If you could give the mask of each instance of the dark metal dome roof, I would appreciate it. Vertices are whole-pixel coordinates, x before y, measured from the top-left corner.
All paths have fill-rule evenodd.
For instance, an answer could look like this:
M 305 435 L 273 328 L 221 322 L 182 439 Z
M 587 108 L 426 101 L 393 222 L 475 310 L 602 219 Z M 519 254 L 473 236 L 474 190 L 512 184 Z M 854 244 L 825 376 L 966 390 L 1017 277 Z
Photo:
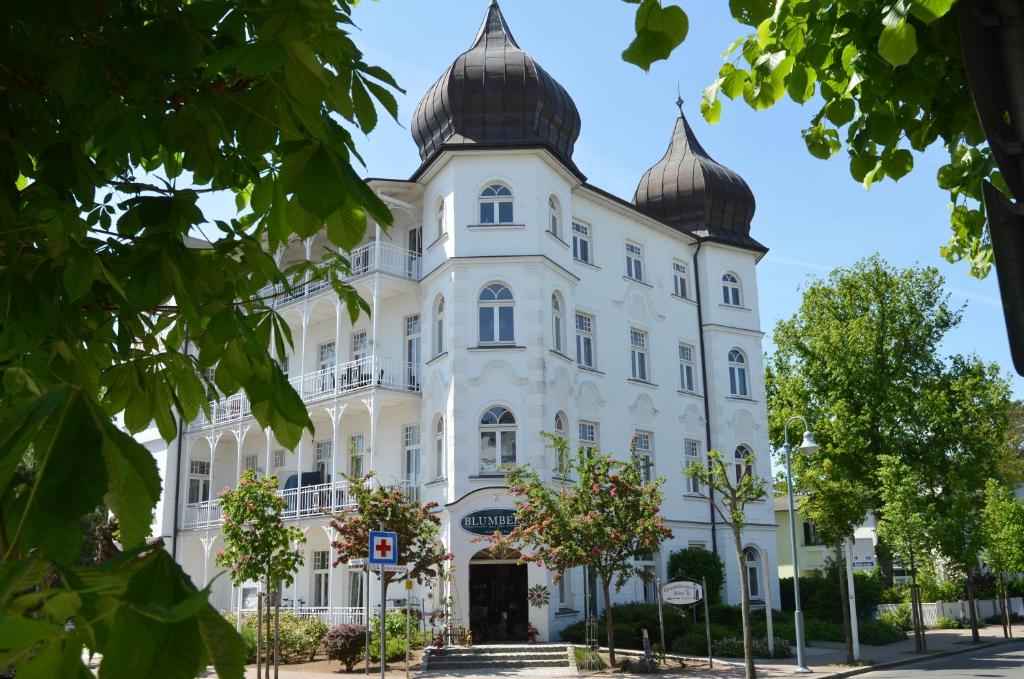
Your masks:
M 735 172 L 712 159 L 697 140 L 683 113 L 680 100 L 680 111 L 668 149 L 662 159 L 644 174 L 632 199 L 640 211 L 679 230 L 693 235 L 761 250 L 766 249 L 750 236 L 750 225 L 755 209 L 755 199 L 747 183 Z
M 571 158 L 575 142 L 580 132 L 581 122 L 577 108 L 565 89 L 517 45 L 496 2 L 492 0 L 480 29 L 470 49 L 459 56 L 444 74 L 427 92 L 419 103 L 412 119 L 412 133 L 424 164 L 442 149 L 454 146 L 542 146 L 549 149 L 578 174 Z

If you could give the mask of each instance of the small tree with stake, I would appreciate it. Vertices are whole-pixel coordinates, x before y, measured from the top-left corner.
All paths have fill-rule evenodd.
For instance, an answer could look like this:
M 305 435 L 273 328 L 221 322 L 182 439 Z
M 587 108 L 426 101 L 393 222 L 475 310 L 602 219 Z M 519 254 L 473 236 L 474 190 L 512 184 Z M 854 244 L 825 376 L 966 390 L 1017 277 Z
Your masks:
M 610 663 L 616 663 L 612 608 L 610 604 L 611 587 L 621 588 L 633 575 L 643 575 L 634 562 L 639 555 L 656 551 L 664 540 L 673 537 L 660 512 L 662 477 L 645 483 L 639 463 L 617 460 L 592 448 L 581 446 L 570 456 L 565 438 L 547 435 L 561 462 L 563 478 L 575 478 L 575 485 L 554 487 L 543 481 L 537 470 L 528 465 L 506 468 L 508 488 L 514 497 L 517 525 L 507 537 L 495 533 L 490 539 L 495 546 L 517 549 L 522 561 L 538 564 L 552 571 L 556 582 L 564 576 L 567 569 L 584 566 L 590 568 L 601 581 L 604 596 L 607 638 Z
M 1000 600 L 1002 611 L 1004 635 L 1008 637 L 1011 631 L 1009 614 L 1008 597 L 1005 578 L 1006 574 L 1024 572 L 1024 504 L 1017 500 L 1008 486 L 995 479 L 988 479 L 985 489 L 985 504 L 982 510 L 984 555 L 991 570 L 999 575 Z
M 753 473 L 754 458 L 747 454 L 741 464 L 736 465 L 736 473 L 730 477 L 729 469 L 719 451 L 711 450 L 708 454 L 708 464 L 706 468 L 694 461 L 685 471 L 686 475 L 697 480 L 703 486 L 711 488 L 719 494 L 720 502 L 713 505 L 717 512 L 732 531 L 736 559 L 739 573 L 743 574 L 744 564 L 742 533 L 745 522 L 745 508 L 749 503 L 762 499 L 768 493 L 766 481 Z M 745 669 L 745 678 L 752 679 L 757 675 L 753 662 L 753 648 L 750 617 L 749 586 L 746 578 L 740 576 L 741 598 L 741 608 Z
M 372 472 L 363 477 L 345 476 L 355 504 L 351 512 L 336 515 L 330 524 L 338 535 L 332 545 L 336 552 L 335 565 L 367 559 L 370 532 L 381 528 L 397 533 L 398 563 L 407 567 L 405 575 L 389 571 L 383 573 L 385 593 L 392 582 L 400 577 L 411 579 L 423 584 L 436 577 L 442 564 L 453 557 L 438 539 L 440 520 L 435 514 L 436 502 L 420 503 L 413 501 L 403 489 L 372 482 L 374 476 Z
M 237 586 L 250 581 L 264 582 L 268 596 L 280 593 L 280 587 L 291 583 L 303 558 L 297 546 L 305 542 L 305 534 L 295 526 L 285 526 L 282 517 L 286 502 L 276 494 L 278 483 L 276 476 L 257 478 L 253 469 L 244 471 L 236 489 L 225 489 L 219 494 L 224 520 L 222 530 L 226 547 L 215 555 L 215 564 L 228 569 L 232 582 Z M 270 677 L 270 659 L 272 652 L 271 620 L 268 597 L 267 616 L 267 650 L 266 676 Z M 262 638 L 263 629 L 257 629 L 257 639 Z

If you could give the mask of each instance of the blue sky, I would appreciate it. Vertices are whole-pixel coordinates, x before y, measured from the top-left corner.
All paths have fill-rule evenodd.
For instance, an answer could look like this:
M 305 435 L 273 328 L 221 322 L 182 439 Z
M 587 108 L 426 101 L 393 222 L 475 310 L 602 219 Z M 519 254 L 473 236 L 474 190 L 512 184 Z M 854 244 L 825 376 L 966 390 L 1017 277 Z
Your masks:
M 690 15 L 690 35 L 668 61 L 656 63 L 648 74 L 621 61 L 620 54 L 631 38 L 634 6 L 617 0 L 502 0 L 501 6 L 517 42 L 568 90 L 581 113 L 583 128 L 573 157 L 590 182 L 621 197 L 630 198 L 641 175 L 664 153 L 674 124 L 677 81 L 685 101 L 688 120 L 712 157 L 741 173 L 758 199 L 752 234 L 772 250 L 759 266 L 760 299 L 767 351 L 771 351 L 771 331 L 777 320 L 789 317 L 800 303 L 800 288 L 808 279 L 876 252 L 896 266 L 936 265 L 946 278 L 953 304 L 967 304 L 962 326 L 947 337 L 943 353 L 975 353 L 1012 371 L 994 273 L 982 282 L 968 276 L 966 265 L 945 263 L 937 250 L 948 239 L 948 195 L 935 186 L 935 173 L 943 161 L 942 149 L 915 158 L 915 170 L 896 184 L 888 180 L 866 191 L 850 177 L 844 153 L 828 162 L 810 157 L 799 134 L 816 109 L 785 102 L 757 114 L 740 102 L 725 101 L 720 124 L 709 126 L 699 114 L 700 91 L 714 79 L 725 47 L 745 29 L 730 18 L 725 1 L 677 0 Z M 409 121 L 421 95 L 470 43 L 485 12 L 488 0 L 363 0 L 353 13 L 360 30 L 353 35 L 369 62 L 390 70 L 408 94 L 399 97 L 399 122 L 384 118 L 377 129 L 358 143 L 369 176 L 406 178 L 420 162 L 409 132 Z M 1013 375 L 1015 396 L 1024 399 L 1024 381 Z

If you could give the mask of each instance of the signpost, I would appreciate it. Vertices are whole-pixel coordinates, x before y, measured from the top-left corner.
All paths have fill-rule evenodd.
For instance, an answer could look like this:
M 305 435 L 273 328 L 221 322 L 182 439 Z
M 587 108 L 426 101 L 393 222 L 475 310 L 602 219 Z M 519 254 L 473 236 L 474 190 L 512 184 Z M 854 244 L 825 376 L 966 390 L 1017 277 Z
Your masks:
M 405 569 L 398 566 L 398 542 L 397 533 L 381 530 L 369 532 L 369 551 L 368 562 L 371 566 L 377 566 L 379 570 L 380 590 L 380 620 L 381 654 L 380 662 L 381 668 L 381 679 L 385 679 L 386 655 L 386 588 L 384 576 L 384 571 L 400 571 Z M 369 629 L 369 620 L 367 620 L 367 629 Z
M 681 607 L 691 605 L 703 600 L 704 602 L 705 621 L 708 655 L 709 668 L 713 668 L 712 647 L 709 610 L 707 599 L 704 595 L 706 588 L 706 583 L 703 577 L 701 584 L 689 581 L 676 581 L 660 586 L 659 607 L 662 600 L 668 604 Z

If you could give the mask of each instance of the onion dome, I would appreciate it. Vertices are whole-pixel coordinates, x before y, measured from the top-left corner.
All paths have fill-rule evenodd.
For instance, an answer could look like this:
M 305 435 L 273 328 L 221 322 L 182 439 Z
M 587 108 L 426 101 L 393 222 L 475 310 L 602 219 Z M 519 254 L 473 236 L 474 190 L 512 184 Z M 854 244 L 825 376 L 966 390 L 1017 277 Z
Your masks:
M 640 211 L 681 231 L 695 236 L 761 250 L 767 250 L 750 236 L 750 226 L 755 210 L 755 199 L 747 183 L 735 172 L 712 159 L 697 140 L 682 111 L 682 99 L 677 102 L 679 114 L 669 146 L 662 159 L 644 174 L 633 197 L 633 202 Z
M 491 0 L 484 20 L 470 49 L 459 56 L 419 102 L 412 121 L 412 133 L 424 165 L 443 148 L 480 146 L 491 147 L 546 147 L 578 174 L 571 158 L 574 145 L 582 127 L 577 107 L 563 87 L 517 45 L 495 0 Z

